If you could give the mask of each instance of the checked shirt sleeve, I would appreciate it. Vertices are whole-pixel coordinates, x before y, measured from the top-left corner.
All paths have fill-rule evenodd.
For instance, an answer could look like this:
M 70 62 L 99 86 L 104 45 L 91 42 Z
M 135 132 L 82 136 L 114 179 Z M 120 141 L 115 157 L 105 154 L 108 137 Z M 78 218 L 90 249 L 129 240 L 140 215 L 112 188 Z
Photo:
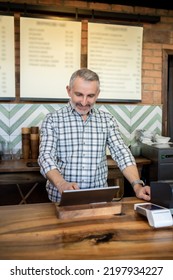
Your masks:
M 124 142 L 121 135 L 118 125 L 116 121 L 112 116 L 109 123 L 110 124 L 109 128 L 108 145 L 110 152 L 112 157 L 116 162 L 121 171 L 125 169 L 127 167 L 131 165 L 136 165 L 136 164 L 135 160 L 129 149 Z
M 40 146 L 38 162 L 40 166 L 40 171 L 43 176 L 46 177 L 46 173 L 51 170 L 56 169 L 58 169 L 60 173 L 61 171 L 58 166 L 57 162 L 56 149 L 57 137 L 58 137 L 56 132 L 55 132 L 54 128 L 55 122 L 56 124 L 55 118 L 56 117 L 51 114 L 48 114 L 45 118 L 42 124 L 40 135 L 41 139 Z

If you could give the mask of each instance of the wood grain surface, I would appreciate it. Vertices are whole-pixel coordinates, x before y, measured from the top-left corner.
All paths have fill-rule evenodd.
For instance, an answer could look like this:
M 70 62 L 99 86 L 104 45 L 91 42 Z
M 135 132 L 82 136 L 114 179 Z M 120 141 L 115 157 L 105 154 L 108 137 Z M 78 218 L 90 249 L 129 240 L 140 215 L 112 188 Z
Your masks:
M 0 206 L 0 259 L 17 259 L 42 259 L 77 259 L 81 260 L 88 259 L 99 259 L 103 260 L 110 259 L 163 259 L 173 259 L 173 227 L 161 229 L 154 229 L 150 227 L 146 219 L 133 211 L 134 203 L 141 202 L 135 198 L 124 198 L 122 201 L 122 211 L 121 215 L 111 215 L 86 218 L 63 220 L 58 219 L 56 213 L 56 206 L 52 203 L 34 204 L 11 206 Z

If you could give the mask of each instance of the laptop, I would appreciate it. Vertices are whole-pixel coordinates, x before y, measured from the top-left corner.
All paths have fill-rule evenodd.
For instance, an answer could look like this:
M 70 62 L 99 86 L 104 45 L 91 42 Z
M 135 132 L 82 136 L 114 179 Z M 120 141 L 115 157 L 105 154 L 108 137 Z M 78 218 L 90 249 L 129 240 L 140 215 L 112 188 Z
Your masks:
M 72 190 L 65 190 L 62 194 L 59 206 L 65 206 L 78 205 L 96 203 L 104 203 L 111 202 L 116 195 L 119 189 L 119 186 L 111 186 L 113 187 L 95 188 L 84 189 Z

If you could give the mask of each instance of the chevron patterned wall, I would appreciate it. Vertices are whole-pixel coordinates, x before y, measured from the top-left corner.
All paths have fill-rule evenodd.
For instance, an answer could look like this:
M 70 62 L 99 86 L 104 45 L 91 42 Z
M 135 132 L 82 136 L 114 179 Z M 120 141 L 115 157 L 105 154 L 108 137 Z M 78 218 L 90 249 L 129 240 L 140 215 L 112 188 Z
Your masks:
M 46 114 L 54 111 L 65 105 L 61 104 L 0 104 L 0 143 L 4 142 L 8 142 L 13 150 L 17 150 L 21 149 L 21 127 L 41 126 L 42 121 Z M 158 106 L 144 105 L 127 105 L 97 104 L 96 106 L 103 110 L 111 113 L 115 117 L 117 121 L 124 140 L 129 146 L 135 142 L 135 131 L 138 129 L 144 129 L 152 131 L 156 131 L 157 133 L 161 134 L 162 121 L 162 107 Z

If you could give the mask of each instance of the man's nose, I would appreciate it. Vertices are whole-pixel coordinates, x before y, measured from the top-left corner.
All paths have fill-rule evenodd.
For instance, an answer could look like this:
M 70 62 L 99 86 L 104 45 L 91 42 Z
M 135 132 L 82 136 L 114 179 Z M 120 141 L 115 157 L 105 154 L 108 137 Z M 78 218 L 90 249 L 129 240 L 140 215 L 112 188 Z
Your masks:
M 87 105 L 87 97 L 83 97 L 81 103 L 84 107 L 85 106 Z

